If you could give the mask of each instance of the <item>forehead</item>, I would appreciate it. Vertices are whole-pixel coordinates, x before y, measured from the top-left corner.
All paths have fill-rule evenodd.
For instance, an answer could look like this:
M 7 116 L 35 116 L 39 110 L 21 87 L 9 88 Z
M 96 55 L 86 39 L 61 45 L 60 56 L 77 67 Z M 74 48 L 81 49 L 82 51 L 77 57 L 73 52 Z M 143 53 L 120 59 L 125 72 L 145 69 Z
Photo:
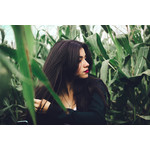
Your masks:
M 80 56 L 85 56 L 86 54 L 84 48 L 81 48 L 80 51 Z

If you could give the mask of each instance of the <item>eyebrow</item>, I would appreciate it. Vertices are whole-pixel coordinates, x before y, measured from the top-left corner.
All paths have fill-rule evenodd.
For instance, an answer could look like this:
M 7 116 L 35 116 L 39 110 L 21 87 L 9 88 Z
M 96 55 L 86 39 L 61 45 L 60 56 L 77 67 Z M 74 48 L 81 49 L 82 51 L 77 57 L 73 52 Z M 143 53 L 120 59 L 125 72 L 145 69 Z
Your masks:
M 83 56 L 79 56 L 79 58 L 87 57 L 85 56 L 87 55 Z

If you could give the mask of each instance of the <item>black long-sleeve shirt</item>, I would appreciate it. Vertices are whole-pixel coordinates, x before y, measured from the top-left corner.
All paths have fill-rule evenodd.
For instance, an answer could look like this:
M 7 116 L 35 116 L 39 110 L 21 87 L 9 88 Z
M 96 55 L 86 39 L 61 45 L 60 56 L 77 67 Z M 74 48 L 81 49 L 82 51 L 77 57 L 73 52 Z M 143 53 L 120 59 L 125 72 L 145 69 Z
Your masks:
M 91 94 L 91 99 L 86 112 L 81 111 L 77 109 L 77 110 L 68 109 L 68 112 L 70 112 L 66 114 L 60 107 L 57 103 L 51 103 L 46 114 L 37 114 L 37 124 L 46 124 L 61 125 L 65 124 L 76 125 L 95 125 L 106 124 L 105 117 L 105 111 L 106 109 L 103 101 L 101 96 L 96 92 L 94 92 L 92 96 Z M 104 84 L 101 80 L 97 80 L 94 84 L 96 84 L 97 87 L 101 89 L 101 90 L 104 94 L 104 95 L 106 99 L 106 93 L 105 89 Z

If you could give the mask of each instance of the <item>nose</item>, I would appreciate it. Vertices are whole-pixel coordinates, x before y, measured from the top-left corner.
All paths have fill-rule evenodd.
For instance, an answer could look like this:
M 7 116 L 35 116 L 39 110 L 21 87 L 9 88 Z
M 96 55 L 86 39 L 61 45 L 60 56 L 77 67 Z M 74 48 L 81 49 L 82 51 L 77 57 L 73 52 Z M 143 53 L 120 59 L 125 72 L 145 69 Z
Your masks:
M 85 59 L 84 63 L 84 67 L 89 67 L 89 64 Z

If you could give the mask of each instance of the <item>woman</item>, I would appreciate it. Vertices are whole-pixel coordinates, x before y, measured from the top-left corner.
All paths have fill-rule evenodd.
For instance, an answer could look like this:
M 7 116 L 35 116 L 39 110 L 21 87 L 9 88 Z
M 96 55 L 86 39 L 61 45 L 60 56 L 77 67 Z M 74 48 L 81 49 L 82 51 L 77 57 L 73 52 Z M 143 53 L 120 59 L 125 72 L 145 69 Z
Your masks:
M 86 44 L 73 40 L 63 40 L 58 42 L 57 42 L 51 50 L 48 56 L 44 65 L 43 70 L 50 82 L 53 89 L 58 95 L 63 104 L 67 108 L 69 113 L 67 114 L 62 110 L 45 87 L 43 86 L 36 88 L 35 93 L 36 98 L 34 102 L 37 118 L 37 124 L 76 124 L 81 125 L 85 124 L 89 125 L 94 124 L 106 124 L 105 118 L 106 102 L 106 98 L 109 94 L 107 88 L 103 82 L 95 77 L 88 75 L 92 67 L 92 59 L 91 54 Z

